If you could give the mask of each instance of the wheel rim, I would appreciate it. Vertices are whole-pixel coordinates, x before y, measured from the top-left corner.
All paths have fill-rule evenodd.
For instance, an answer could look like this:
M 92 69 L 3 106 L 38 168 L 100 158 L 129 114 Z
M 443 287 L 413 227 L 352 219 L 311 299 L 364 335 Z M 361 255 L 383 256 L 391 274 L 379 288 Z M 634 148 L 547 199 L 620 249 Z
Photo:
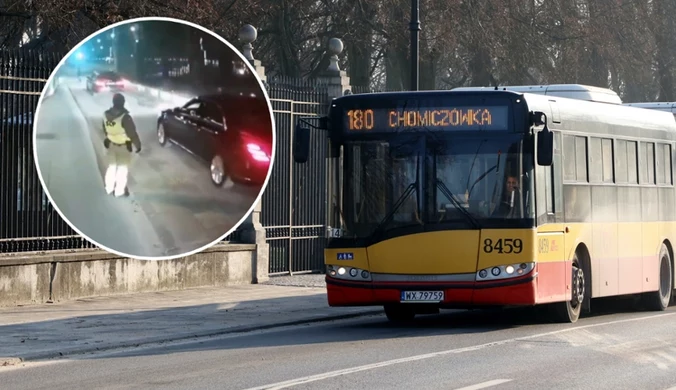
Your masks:
M 666 300 L 669 294 L 671 288 L 670 283 L 670 274 L 669 259 L 666 255 L 662 256 L 660 266 L 660 295 L 664 301 Z
M 573 264 L 573 273 L 572 275 L 573 279 L 572 286 L 573 287 L 571 304 L 573 308 L 577 308 L 584 300 L 585 288 L 585 283 L 583 269 L 579 268 L 577 264 Z
M 158 134 L 158 139 L 160 143 L 164 143 L 165 141 L 165 132 L 163 128 L 163 125 L 159 125 L 158 127 L 157 136 Z
M 218 184 L 222 183 L 224 174 L 223 169 L 223 164 L 222 160 L 219 156 L 215 156 L 212 160 L 210 169 L 211 171 L 211 176 L 213 181 Z

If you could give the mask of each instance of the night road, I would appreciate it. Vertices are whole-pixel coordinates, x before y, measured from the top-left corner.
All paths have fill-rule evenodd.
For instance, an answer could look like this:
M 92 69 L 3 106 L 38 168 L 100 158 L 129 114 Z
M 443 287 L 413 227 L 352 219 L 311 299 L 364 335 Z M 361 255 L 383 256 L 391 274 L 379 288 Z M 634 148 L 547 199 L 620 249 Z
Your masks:
M 126 92 L 126 107 L 134 118 L 142 144 L 142 152 L 133 155 L 129 175 L 130 198 L 117 198 L 106 194 L 104 189 L 105 153 L 101 120 L 103 112 L 111 106 L 112 93 L 104 92 L 92 95 L 86 91 L 84 77 L 81 82 L 74 78 L 64 78 L 54 96 L 44 100 L 38 114 L 36 139 L 37 161 L 48 191 L 61 212 L 83 233 L 98 243 L 111 249 L 135 257 L 159 257 L 185 254 L 209 244 L 230 230 L 247 212 L 255 201 L 261 187 L 236 185 L 229 181 L 222 189 L 212 185 L 208 166 L 175 145 L 163 147 L 157 142 L 156 121 L 160 109 L 151 102 L 140 100 L 138 94 Z
M 133 388 L 172 389 L 282 389 L 488 389 L 505 390 L 528 389 L 668 389 L 676 385 L 676 335 L 673 331 L 676 310 L 671 308 L 665 312 L 641 312 L 625 313 L 616 310 L 582 319 L 575 324 L 551 324 L 538 319 L 532 311 L 509 310 L 501 312 L 482 311 L 458 312 L 422 317 L 411 326 L 395 326 L 388 324 L 384 316 L 368 317 L 319 325 L 291 327 L 286 329 L 135 350 L 87 356 L 58 361 L 29 363 L 22 367 L 0 369 L 0 384 L 11 389 Z

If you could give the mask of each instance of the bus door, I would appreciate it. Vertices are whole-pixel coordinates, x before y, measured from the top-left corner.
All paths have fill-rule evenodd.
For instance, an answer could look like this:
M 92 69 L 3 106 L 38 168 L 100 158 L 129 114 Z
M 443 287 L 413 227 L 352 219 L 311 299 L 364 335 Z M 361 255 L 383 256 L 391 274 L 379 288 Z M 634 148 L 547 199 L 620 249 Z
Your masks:
M 571 291 L 570 286 L 571 274 L 570 267 L 566 267 L 566 228 L 563 218 L 563 186 L 562 177 L 563 167 L 561 141 L 561 133 L 554 131 L 554 157 L 552 166 L 536 166 L 536 195 L 537 231 L 536 238 L 537 286 L 537 303 L 554 302 L 569 299 Z

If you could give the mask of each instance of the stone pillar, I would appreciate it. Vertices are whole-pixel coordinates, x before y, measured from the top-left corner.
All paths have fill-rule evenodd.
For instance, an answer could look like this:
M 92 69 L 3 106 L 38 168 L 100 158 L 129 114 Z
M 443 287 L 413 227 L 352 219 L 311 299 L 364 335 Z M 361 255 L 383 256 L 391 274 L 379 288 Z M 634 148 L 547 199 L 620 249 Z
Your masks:
M 269 245 L 266 240 L 266 233 L 265 229 L 261 223 L 261 202 L 258 202 L 253 210 L 239 229 L 241 237 L 243 243 L 247 243 L 256 244 L 256 249 L 254 255 L 254 260 L 252 265 L 254 277 L 253 283 L 261 283 L 269 280 Z M 244 56 L 251 64 L 254 68 L 265 85 L 266 83 L 265 69 L 260 60 L 254 60 L 252 52 L 252 43 L 257 39 L 257 31 L 252 25 L 244 25 L 239 32 L 239 38 L 244 43 L 242 52 Z
M 338 62 L 338 55 L 343 51 L 344 47 L 342 41 L 337 38 L 331 38 L 328 43 L 327 51 L 330 55 L 329 59 L 330 63 L 326 70 L 321 73 L 318 78 L 321 83 L 326 85 L 327 90 L 326 103 L 330 103 L 332 99 L 351 94 L 350 78 L 347 76 L 347 72 L 340 70 Z M 329 205 L 332 205 L 332 200 L 335 189 L 336 183 L 332 181 L 327 183 L 326 195 Z M 334 211 L 331 206 L 326 209 L 325 221 L 331 221 L 331 215 Z M 330 170 L 336 169 L 330 163 L 327 169 Z M 338 162 L 342 166 L 342 155 Z M 333 229 L 337 226 L 331 226 Z

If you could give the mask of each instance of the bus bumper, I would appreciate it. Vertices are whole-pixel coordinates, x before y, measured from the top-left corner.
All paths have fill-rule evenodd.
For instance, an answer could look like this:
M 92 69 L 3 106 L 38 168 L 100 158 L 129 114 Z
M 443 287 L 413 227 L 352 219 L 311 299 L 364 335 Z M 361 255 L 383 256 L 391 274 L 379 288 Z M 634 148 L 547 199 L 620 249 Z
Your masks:
M 458 306 L 509 306 L 534 305 L 536 301 L 536 273 L 533 272 L 527 275 L 510 280 L 502 280 L 494 282 L 448 284 L 440 285 L 436 289 L 434 284 L 402 284 L 359 282 L 355 282 L 340 280 L 326 276 L 328 305 L 336 307 L 345 306 L 376 306 L 400 302 L 401 291 L 430 290 L 444 290 L 445 300 L 438 305 L 451 307 Z

